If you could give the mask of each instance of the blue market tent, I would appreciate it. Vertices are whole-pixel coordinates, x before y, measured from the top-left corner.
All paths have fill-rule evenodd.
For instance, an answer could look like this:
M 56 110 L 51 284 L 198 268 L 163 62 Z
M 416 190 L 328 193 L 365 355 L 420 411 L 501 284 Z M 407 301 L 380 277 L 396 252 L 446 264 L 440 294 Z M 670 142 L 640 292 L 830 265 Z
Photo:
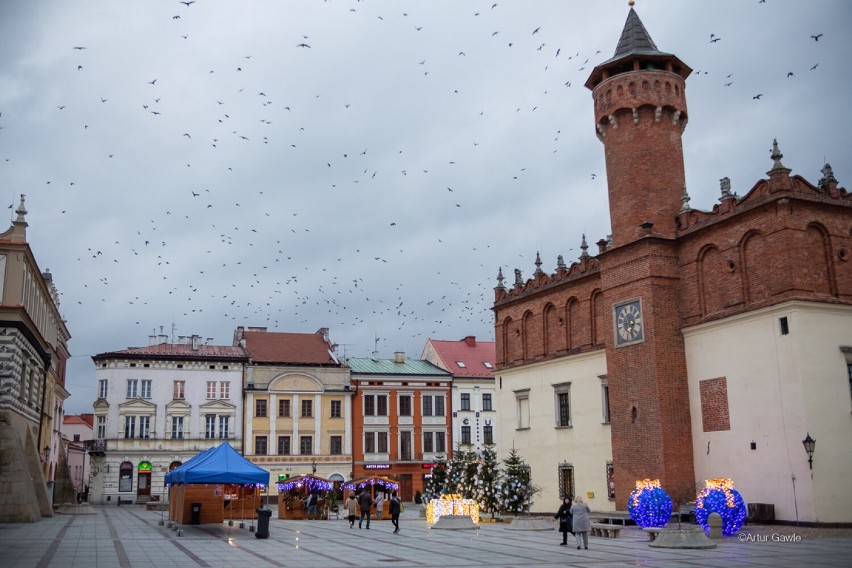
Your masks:
M 227 442 L 223 442 L 220 446 L 209 449 L 195 456 L 184 464 L 165 475 L 165 484 L 244 484 L 269 485 L 269 473 L 262 468 L 248 461 L 230 446 Z

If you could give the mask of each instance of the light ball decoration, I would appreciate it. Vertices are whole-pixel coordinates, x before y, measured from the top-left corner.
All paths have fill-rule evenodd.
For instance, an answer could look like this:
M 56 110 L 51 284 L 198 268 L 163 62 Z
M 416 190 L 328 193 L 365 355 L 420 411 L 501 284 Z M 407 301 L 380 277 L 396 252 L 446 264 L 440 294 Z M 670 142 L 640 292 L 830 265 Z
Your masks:
M 644 479 L 635 481 L 635 488 L 631 493 L 628 499 L 628 512 L 635 523 L 644 528 L 665 526 L 670 520 L 673 507 L 672 501 L 668 494 L 662 489 L 659 480 Z
M 716 512 L 722 517 L 722 534 L 728 536 L 735 534 L 741 527 L 746 519 L 747 509 L 744 500 L 738 491 L 733 488 L 733 481 L 729 478 L 705 479 L 705 487 L 696 499 L 695 510 L 696 521 L 702 526 L 705 531 L 709 530 L 708 518 L 711 513 Z

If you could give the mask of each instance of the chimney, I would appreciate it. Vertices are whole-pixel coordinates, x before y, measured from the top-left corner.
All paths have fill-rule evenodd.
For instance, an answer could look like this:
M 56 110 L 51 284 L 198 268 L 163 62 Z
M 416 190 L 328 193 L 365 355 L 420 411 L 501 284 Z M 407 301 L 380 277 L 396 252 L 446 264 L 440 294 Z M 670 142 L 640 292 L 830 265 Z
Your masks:
M 164 344 L 168 342 L 168 336 L 166 335 L 158 335 L 157 338 L 157 343 L 160 344 Z
M 321 335 L 326 343 L 330 343 L 329 331 L 329 327 L 321 327 L 316 333 Z
M 212 345 L 215 338 L 209 337 L 205 339 L 205 345 Z
M 377 351 L 373 351 L 372 353 L 372 357 L 371 357 L 373 361 L 378 361 L 379 359 L 379 352 Z
M 244 337 L 244 327 L 238 325 L 234 333 L 233 342 L 233 346 L 238 346 L 242 345 L 242 341 Z
M 199 346 L 200 336 L 193 334 L 191 337 L 191 347 L 193 351 L 197 351 Z
M 155 335 L 149 335 L 148 337 L 148 341 L 149 341 L 148 345 L 151 346 L 157 345 L 157 336 Z
M 470 347 L 475 347 L 476 345 L 476 340 L 475 336 L 466 336 L 463 340 L 466 345 Z
M 405 362 L 405 353 L 400 351 L 398 351 L 394 353 L 394 362 L 400 364 Z

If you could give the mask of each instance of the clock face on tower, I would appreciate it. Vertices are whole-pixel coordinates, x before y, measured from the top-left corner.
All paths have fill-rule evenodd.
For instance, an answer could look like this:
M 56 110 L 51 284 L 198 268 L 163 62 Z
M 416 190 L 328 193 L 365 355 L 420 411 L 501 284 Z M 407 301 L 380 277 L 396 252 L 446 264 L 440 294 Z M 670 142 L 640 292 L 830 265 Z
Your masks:
M 642 307 L 640 298 L 614 305 L 614 321 L 616 346 L 621 346 L 643 341 L 644 339 L 644 328 L 642 314 Z

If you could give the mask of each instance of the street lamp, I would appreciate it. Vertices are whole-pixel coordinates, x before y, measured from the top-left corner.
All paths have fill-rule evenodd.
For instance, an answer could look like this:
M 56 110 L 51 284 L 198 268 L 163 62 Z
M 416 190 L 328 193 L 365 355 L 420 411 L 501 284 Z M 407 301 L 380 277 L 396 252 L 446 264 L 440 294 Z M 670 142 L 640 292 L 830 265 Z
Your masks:
M 46 463 L 49 459 L 51 450 L 50 446 L 46 446 L 43 450 L 44 460 Z
M 317 469 L 317 465 L 316 460 L 313 460 L 312 463 L 312 473 L 315 474 L 316 474 Z
M 815 441 L 808 433 L 806 438 L 802 442 L 804 446 L 805 450 L 808 455 L 808 459 L 810 468 L 812 471 L 812 465 L 813 461 L 812 457 L 814 452 L 815 446 Z

